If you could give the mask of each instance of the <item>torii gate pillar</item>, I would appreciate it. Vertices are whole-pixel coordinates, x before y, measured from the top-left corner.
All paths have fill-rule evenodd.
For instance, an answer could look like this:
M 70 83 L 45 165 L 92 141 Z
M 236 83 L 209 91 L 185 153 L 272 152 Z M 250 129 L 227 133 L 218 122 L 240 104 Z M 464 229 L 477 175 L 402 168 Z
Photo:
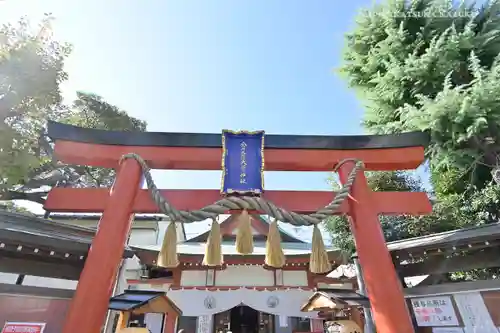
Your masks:
M 133 206 L 142 178 L 142 171 L 136 160 L 126 159 L 121 164 L 118 170 L 115 182 L 110 191 L 106 206 L 98 225 L 97 231 L 91 246 L 72 301 L 70 305 L 62 333 L 95 333 L 100 332 L 106 316 L 110 299 L 125 246 L 130 230 L 133 217 Z
M 349 199 L 349 218 L 350 228 L 355 240 L 357 252 L 366 286 L 377 331 L 387 333 L 415 333 L 410 317 L 401 284 L 395 270 L 394 265 L 390 256 L 380 224 L 376 208 L 372 199 L 372 192 L 367 183 L 363 170 L 357 174 Z M 354 166 L 354 162 L 348 162 L 339 168 L 340 179 L 344 183 Z

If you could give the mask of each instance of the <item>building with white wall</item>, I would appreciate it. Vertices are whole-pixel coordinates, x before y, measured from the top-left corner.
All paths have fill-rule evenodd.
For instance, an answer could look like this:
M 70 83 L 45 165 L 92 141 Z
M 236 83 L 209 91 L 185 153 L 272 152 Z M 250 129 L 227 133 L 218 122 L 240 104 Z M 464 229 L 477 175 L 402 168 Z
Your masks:
M 152 289 L 165 291 L 168 297 L 181 309 L 183 314 L 177 324 L 178 329 L 184 329 L 186 333 L 251 333 L 285 333 L 314 331 L 317 313 L 302 312 L 301 307 L 311 296 L 314 288 L 337 281 L 337 289 L 352 289 L 352 283 L 340 281 L 323 276 L 316 275 L 309 272 L 311 245 L 280 229 L 283 250 L 287 260 L 286 264 L 281 270 L 265 266 L 266 241 L 270 223 L 267 218 L 259 215 L 251 215 L 251 222 L 254 245 L 253 254 L 241 255 L 236 251 L 235 240 L 238 229 L 237 219 L 232 214 L 220 223 L 224 264 L 220 267 L 207 267 L 202 263 L 209 232 L 209 230 L 179 243 L 177 248 L 180 264 L 176 268 L 164 269 L 155 265 L 161 245 L 131 246 L 136 255 L 149 270 L 164 271 L 165 275 L 128 281 L 130 287 L 142 290 Z M 332 248 L 327 250 L 334 267 L 343 264 L 345 259 L 341 252 Z M 136 318 L 144 321 L 152 327 L 147 318 Z
M 165 217 L 154 215 L 138 215 L 134 217 L 128 243 L 138 246 L 156 246 L 162 243 L 165 230 L 169 223 Z M 87 215 L 75 214 L 53 214 L 48 218 L 59 223 L 94 230 L 96 230 L 100 218 L 100 214 L 91 214 Z M 60 279 L 37 276 L 25 275 L 21 284 L 28 286 L 55 288 L 74 290 L 77 284 L 77 280 Z M 124 266 L 121 272 L 123 276 L 119 280 L 135 280 L 140 279 L 143 269 L 137 257 L 133 257 L 128 259 L 124 259 Z M 0 283 L 15 283 L 18 278 L 18 274 L 0 272 Z M 185 240 L 185 233 L 183 225 L 179 224 L 177 237 L 179 241 Z M 123 284 L 120 289 L 127 288 Z

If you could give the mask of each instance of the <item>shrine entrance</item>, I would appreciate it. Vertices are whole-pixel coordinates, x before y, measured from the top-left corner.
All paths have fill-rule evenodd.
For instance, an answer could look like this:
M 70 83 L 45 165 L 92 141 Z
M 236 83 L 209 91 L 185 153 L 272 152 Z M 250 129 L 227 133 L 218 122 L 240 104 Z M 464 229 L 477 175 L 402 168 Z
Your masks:
M 233 333 L 258 333 L 259 319 L 259 312 L 248 306 L 240 305 L 230 310 L 230 331 Z
M 266 239 L 266 256 L 262 264 L 273 269 L 282 269 L 286 265 L 277 222 L 312 228 L 312 248 L 307 267 L 311 275 L 328 274 L 332 269 L 333 258 L 329 257 L 325 248 L 319 225 L 331 215 L 349 215 L 351 229 L 356 245 L 377 330 L 384 333 L 413 333 L 414 331 L 400 282 L 387 248 L 378 215 L 419 215 L 431 213 L 432 209 L 426 193 L 406 192 L 373 192 L 368 186 L 364 171 L 385 171 L 415 169 L 423 163 L 425 146 L 429 135 L 417 132 L 392 135 L 356 136 L 315 136 L 271 135 L 264 137 L 264 132 L 240 132 L 224 131 L 219 134 L 158 133 L 126 133 L 97 130 L 50 122 L 48 126 L 48 135 L 53 139 L 55 156 L 63 163 L 117 169 L 117 176 L 113 188 L 52 188 L 43 207 L 46 211 L 57 212 L 103 213 L 61 333 L 85 332 L 98 333 L 106 317 L 108 304 L 129 233 L 134 213 L 163 213 L 171 220 L 155 265 L 166 268 L 179 267 L 176 223 L 189 223 L 213 219 L 204 259 L 199 265 L 213 269 L 225 269 L 220 227 L 217 221 L 219 214 L 237 214 L 238 226 L 235 251 L 243 256 L 254 253 L 253 234 L 249 215 L 255 212 L 269 216 L 272 220 Z M 341 188 L 338 192 L 324 191 L 270 191 L 264 189 L 264 171 L 321 171 L 338 172 Z M 149 169 L 206 170 L 222 170 L 222 185 L 220 189 L 206 190 L 157 189 Z M 174 333 L 176 320 L 167 318 L 165 332 Z M 278 300 L 271 298 L 268 308 L 279 307 Z M 204 304 L 207 310 L 215 305 L 209 297 Z M 140 190 L 143 177 L 147 184 L 147 190 Z M 240 329 L 244 322 L 240 319 Z
M 275 333 L 275 316 L 267 313 L 256 310 L 251 307 L 242 304 L 231 309 L 220 313 L 215 314 L 213 332 L 218 333 L 225 333 L 229 332 L 234 333 Z

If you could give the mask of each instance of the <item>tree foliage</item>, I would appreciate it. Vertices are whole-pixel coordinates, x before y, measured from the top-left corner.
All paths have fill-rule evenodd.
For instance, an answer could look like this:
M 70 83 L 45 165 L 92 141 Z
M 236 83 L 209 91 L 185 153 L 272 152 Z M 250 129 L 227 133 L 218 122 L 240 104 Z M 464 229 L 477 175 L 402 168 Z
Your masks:
M 443 204 L 438 202 L 434 206 L 435 214 L 428 216 L 384 215 L 380 216 L 381 225 L 386 241 L 393 241 L 445 231 L 451 229 L 455 226 L 454 210 L 452 201 Z M 368 184 L 373 191 L 396 191 L 409 192 L 426 191 L 419 177 L 409 172 L 369 172 L 367 175 Z M 349 253 L 355 252 L 355 246 L 353 237 L 351 233 L 348 220 L 346 216 L 332 216 L 326 221 L 325 226 L 326 230 L 331 234 L 333 243 L 339 248 Z M 441 220 L 440 223 L 436 223 L 437 218 Z
M 344 54 L 345 63 L 341 69 L 352 86 L 368 100 L 364 125 L 370 131 L 376 133 L 390 133 L 414 130 L 429 131 L 432 139 L 428 152 L 432 171 L 449 173 L 457 176 L 451 184 L 459 187 L 453 192 L 460 192 L 464 186 L 458 180 L 482 188 L 492 179 L 489 170 L 497 162 L 500 115 L 499 100 L 496 96 L 500 87 L 500 65 L 498 57 L 500 50 L 500 3 L 496 0 L 479 8 L 465 4 L 453 8 L 452 1 L 432 0 L 405 1 L 394 0 L 361 14 L 355 31 L 347 35 L 347 48 Z M 418 16 L 410 13 L 423 13 Z
M 78 92 L 77 97 L 70 110 L 60 121 L 83 127 L 106 130 L 123 131 L 146 131 L 146 123 L 138 119 L 128 116 L 126 112 L 104 101 L 102 97 L 94 94 Z M 73 185 L 89 187 L 110 187 L 114 179 L 115 173 L 114 169 L 107 169 L 84 166 L 74 170 L 74 176 L 79 180 Z
M 47 16 L 35 31 L 26 19 L 21 19 L 17 25 L 5 25 L 0 30 L 0 163 L 0 190 L 5 192 L 23 180 L 30 170 L 37 167 L 41 157 L 38 148 L 39 133 L 43 129 L 46 119 L 56 118 L 62 110 L 60 109 L 62 99 L 59 84 L 68 77 L 63 68 L 64 60 L 70 51 L 70 46 L 54 41 L 49 33 L 51 18 Z
M 355 29 L 346 36 L 347 46 L 344 52 L 344 63 L 339 70 L 366 103 L 366 110 L 363 125 L 371 133 L 385 134 L 419 130 L 428 132 L 431 138 L 427 153 L 433 189 L 433 215 L 406 219 L 406 226 L 397 219 L 396 225 L 403 225 L 405 230 L 399 237 L 411 234 L 416 236 L 435 232 L 498 221 L 500 205 L 500 188 L 492 179 L 492 170 L 498 166 L 500 149 L 500 44 L 500 2 L 496 0 L 490 1 L 481 6 L 471 2 L 455 2 L 447 0 L 390 0 L 364 11 L 358 16 Z M 386 233 L 389 241 L 393 239 Z
M 64 69 L 64 62 L 71 50 L 70 45 L 56 41 L 51 32 L 52 17 L 46 16 L 36 29 L 23 17 L 16 25 L 4 25 L 0 30 L 0 199 L 3 209 L 16 210 L 18 206 L 5 201 L 21 199 L 43 203 L 47 188 L 57 185 L 90 186 L 110 186 L 114 175 L 114 170 L 63 165 L 52 158 L 52 146 L 44 134 L 46 124 L 49 119 L 86 127 L 110 130 L 144 131 L 147 126 L 144 122 L 129 116 L 117 107 L 108 103 L 101 97 L 95 94 L 79 92 L 75 101 L 70 105 L 64 105 L 60 85 L 69 78 Z

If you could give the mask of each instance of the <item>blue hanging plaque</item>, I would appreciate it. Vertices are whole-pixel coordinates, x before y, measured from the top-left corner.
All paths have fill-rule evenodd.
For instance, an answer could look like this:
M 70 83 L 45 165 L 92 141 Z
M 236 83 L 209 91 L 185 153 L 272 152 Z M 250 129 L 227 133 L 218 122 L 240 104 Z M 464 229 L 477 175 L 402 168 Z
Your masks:
M 261 194 L 264 189 L 264 131 L 257 131 L 253 132 L 241 131 L 236 132 L 228 130 L 222 130 L 222 147 L 223 151 L 222 160 L 222 185 L 221 192 L 225 194 L 232 194 L 236 193 L 243 194 Z

